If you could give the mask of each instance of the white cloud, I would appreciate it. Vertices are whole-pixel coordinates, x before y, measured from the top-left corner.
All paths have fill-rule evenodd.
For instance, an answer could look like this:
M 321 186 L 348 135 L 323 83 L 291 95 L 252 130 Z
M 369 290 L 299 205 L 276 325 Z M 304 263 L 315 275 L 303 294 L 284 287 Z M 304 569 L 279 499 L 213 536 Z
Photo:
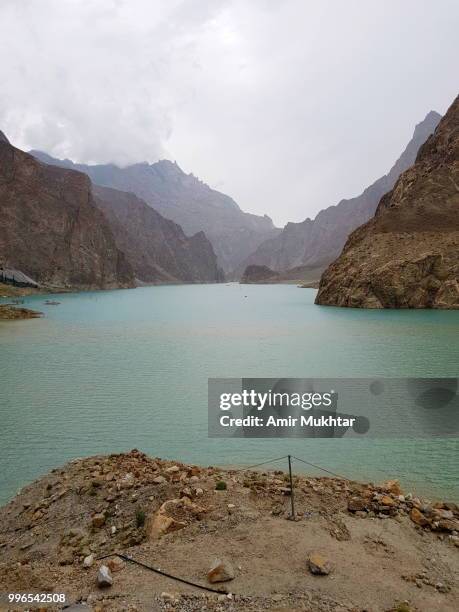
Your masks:
M 2 32 L 0 39 L 2 95 L 0 99 L 0 128 L 21 148 L 39 148 L 57 156 L 83 161 L 129 163 L 169 156 L 189 171 L 233 196 L 244 209 L 273 216 L 278 223 L 313 216 L 319 209 L 356 194 L 388 168 L 409 139 L 414 126 L 431 108 L 444 112 L 457 92 L 453 76 L 458 51 L 457 32 L 459 8 L 455 1 L 393 0 L 378 4 L 360 0 L 339 1 L 271 0 L 125 0 L 4 0 L 0 5 Z

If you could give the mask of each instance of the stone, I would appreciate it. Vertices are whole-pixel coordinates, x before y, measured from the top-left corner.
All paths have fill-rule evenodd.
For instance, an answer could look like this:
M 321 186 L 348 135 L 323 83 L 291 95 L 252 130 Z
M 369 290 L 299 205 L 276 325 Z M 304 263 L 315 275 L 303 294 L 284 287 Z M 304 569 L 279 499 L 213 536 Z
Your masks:
M 456 530 L 459 530 L 459 522 L 454 520 L 446 519 L 441 519 L 438 523 L 438 530 L 448 532 L 452 532 Z
M 116 556 L 108 560 L 107 565 L 109 567 L 110 571 L 115 573 L 124 569 L 126 564 L 122 559 Z
M 181 470 L 180 469 L 177 465 L 175 465 L 168 468 L 166 468 L 165 472 L 170 474 L 177 473 Z
M 430 524 L 427 518 L 416 508 L 412 508 L 411 512 L 410 513 L 410 519 L 415 523 L 420 526 L 424 527 Z
M 97 513 L 92 517 L 91 524 L 93 528 L 98 528 L 102 527 L 105 523 L 106 518 L 104 513 Z
M 154 478 L 153 477 L 152 482 L 154 484 L 162 484 L 167 482 L 167 479 L 163 476 L 158 476 Z
M 83 566 L 86 568 L 90 568 L 94 564 L 94 560 L 95 560 L 94 554 L 90 554 L 84 558 L 83 562 Z
M 174 594 L 167 592 L 162 592 L 161 594 L 161 598 L 165 601 L 174 604 L 178 602 L 178 600 L 175 596 Z
M 452 511 L 443 509 L 435 509 L 434 514 L 435 512 L 435 515 L 442 519 L 452 519 L 454 518 L 454 514 Z
M 354 497 L 348 500 L 348 511 L 353 513 L 359 511 L 365 511 L 367 508 L 367 501 L 361 498 L 357 497 Z
M 386 506 L 394 507 L 396 504 L 395 500 L 392 497 L 385 495 L 379 500 L 381 505 Z
M 402 495 L 402 489 L 401 489 L 399 481 L 394 479 L 395 480 L 388 480 L 383 483 L 382 482 L 381 488 L 386 491 L 394 495 L 399 496 L 397 495 Z
M 97 583 L 100 588 L 104 588 L 112 586 L 113 580 L 109 567 L 106 565 L 101 565 L 98 572 L 97 579 Z
M 151 521 L 148 531 L 148 535 L 150 539 L 157 539 L 169 533 L 182 529 L 187 526 L 187 522 L 177 520 L 167 514 L 166 506 L 163 504 Z
M 308 566 L 311 573 L 315 575 L 328 575 L 331 571 L 332 567 L 329 561 L 319 553 L 314 552 L 309 555 L 308 560 Z
M 73 564 L 74 557 L 74 553 L 72 549 L 68 547 L 67 547 L 60 549 L 58 560 L 60 565 L 69 565 Z
M 227 560 L 215 559 L 209 570 L 207 575 L 208 581 L 212 583 L 229 581 L 235 578 L 235 572 L 233 567 L 231 563 Z

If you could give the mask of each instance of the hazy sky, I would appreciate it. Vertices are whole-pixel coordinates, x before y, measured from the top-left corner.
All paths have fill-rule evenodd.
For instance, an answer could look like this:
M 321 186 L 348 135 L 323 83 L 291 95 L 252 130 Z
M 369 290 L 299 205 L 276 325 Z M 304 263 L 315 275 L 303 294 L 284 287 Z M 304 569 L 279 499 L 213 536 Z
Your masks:
M 410 138 L 415 124 L 432 108 L 443 114 L 458 92 L 459 10 L 458 0 L 185 0 L 0 0 L 0 127 L 15 145 L 25 149 L 38 148 L 56 156 L 84 162 L 115 162 L 121 165 L 164 157 L 176 160 L 182 168 L 232 196 L 247 211 L 270 214 L 278 225 L 312 216 L 323 208 L 355 195 L 389 169 Z

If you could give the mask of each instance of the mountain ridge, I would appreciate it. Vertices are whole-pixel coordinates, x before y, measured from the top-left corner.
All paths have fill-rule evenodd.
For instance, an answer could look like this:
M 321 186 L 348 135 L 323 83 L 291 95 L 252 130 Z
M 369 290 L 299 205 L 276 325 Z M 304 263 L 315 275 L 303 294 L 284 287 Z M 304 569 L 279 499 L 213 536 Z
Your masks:
M 133 193 L 166 218 L 180 225 L 185 233 L 190 236 L 203 230 L 212 244 L 220 265 L 226 273 L 230 272 L 264 240 L 279 231 L 267 215 L 263 217 L 242 211 L 232 198 L 213 189 L 193 175 L 184 173 L 176 163 L 168 160 L 161 160 L 152 164 L 142 162 L 121 168 L 113 164 L 97 165 L 76 164 L 70 160 L 59 160 L 41 151 L 33 150 L 30 153 L 42 161 L 63 167 L 71 167 L 86 173 L 95 184 Z
M 316 304 L 366 308 L 459 308 L 459 95 L 438 125 L 435 131 L 419 149 L 414 165 L 401 174 L 393 189 L 382 197 L 373 217 L 350 235 L 340 256 L 327 269 L 321 278 Z
M 349 234 L 372 216 L 381 197 L 393 187 L 400 174 L 414 163 L 418 150 L 437 126 L 442 116 L 431 110 L 423 120 L 416 125 L 412 137 L 402 153 L 387 173 L 375 181 L 356 197 L 342 200 L 338 203 L 320 211 L 313 219 L 308 218 L 299 223 L 287 223 L 280 234 L 264 242 L 243 263 L 239 269 L 240 274 L 247 265 L 264 265 L 275 271 L 283 271 L 296 267 L 305 265 L 314 268 L 325 267 L 339 255 Z
M 14 268 L 24 273 L 40 284 L 57 289 L 100 289 L 134 287 L 133 272 L 124 254 L 117 248 L 109 226 L 102 212 L 95 206 L 89 178 L 83 173 L 42 164 L 32 156 L 11 145 L 6 138 L 0 139 L 0 208 L 2 216 L 0 227 L 0 266 Z

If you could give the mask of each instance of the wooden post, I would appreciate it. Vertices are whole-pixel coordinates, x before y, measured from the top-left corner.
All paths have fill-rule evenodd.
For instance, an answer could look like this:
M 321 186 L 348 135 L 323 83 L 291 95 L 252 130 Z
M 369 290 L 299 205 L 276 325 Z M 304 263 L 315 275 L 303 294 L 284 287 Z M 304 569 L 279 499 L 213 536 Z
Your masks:
M 291 520 L 295 520 L 294 499 L 294 491 L 292 474 L 291 459 L 291 455 L 288 455 L 289 472 L 290 484 L 291 494 L 290 492 L 291 500 Z

